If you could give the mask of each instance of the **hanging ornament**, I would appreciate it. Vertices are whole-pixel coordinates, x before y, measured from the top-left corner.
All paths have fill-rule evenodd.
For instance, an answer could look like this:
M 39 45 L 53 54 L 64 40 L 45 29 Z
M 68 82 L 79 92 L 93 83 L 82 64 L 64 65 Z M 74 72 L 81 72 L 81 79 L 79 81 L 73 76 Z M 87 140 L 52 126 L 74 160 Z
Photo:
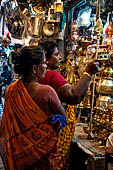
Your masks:
M 103 26 L 101 18 L 98 18 L 98 21 L 97 19 L 96 23 L 94 27 L 94 31 L 97 32 L 103 33 Z
M 63 2 L 60 1 L 62 0 L 58 0 L 54 3 L 55 5 L 55 12 L 58 13 L 63 13 Z

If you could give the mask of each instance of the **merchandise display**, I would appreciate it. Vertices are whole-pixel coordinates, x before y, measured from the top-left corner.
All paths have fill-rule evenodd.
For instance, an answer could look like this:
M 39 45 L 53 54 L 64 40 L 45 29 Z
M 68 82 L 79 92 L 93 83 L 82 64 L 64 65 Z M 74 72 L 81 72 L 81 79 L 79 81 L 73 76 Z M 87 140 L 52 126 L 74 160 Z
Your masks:
M 106 0 L 98 1 L 100 0 L 77 0 L 75 3 L 71 0 L 26 0 L 24 3 L 20 0 L 1 0 L 0 28 L 0 123 L 2 117 L 4 102 L 4 95 L 7 88 L 11 83 L 19 79 L 20 76 L 14 72 L 14 63 L 15 58 L 10 57 L 13 50 L 19 52 L 23 46 L 35 46 L 44 41 L 54 41 L 58 46 L 60 54 L 62 58 L 56 71 L 60 73 L 72 87 L 77 85 L 82 75 L 87 76 L 90 80 L 89 86 L 85 96 L 79 104 L 70 106 L 75 112 L 77 123 L 83 123 L 85 133 L 88 135 L 87 140 L 93 139 L 98 141 L 98 148 L 106 148 L 106 142 L 111 134 L 113 133 L 113 2 Z M 87 64 L 95 60 L 101 63 L 97 73 L 92 76 L 87 72 L 85 70 Z M 90 158 L 88 162 L 93 162 Z M 90 169 L 90 165 L 88 165 L 88 170 Z M 65 107 L 66 103 L 63 103 Z M 79 169 L 83 170 L 87 169 Z

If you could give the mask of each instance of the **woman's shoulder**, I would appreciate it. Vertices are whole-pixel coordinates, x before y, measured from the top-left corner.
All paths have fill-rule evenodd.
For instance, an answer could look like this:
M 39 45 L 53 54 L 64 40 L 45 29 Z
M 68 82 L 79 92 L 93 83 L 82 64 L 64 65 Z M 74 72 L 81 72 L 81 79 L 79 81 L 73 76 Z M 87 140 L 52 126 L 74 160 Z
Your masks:
M 56 92 L 51 86 L 47 85 L 41 85 L 41 83 L 39 89 L 38 94 L 44 97 L 45 98 L 47 98 L 51 100 L 55 100 L 53 101 L 59 100 L 57 98 L 58 96 Z
M 10 91 L 12 89 L 13 91 L 13 89 L 17 83 L 17 81 L 12 82 L 7 88 L 6 91 Z
M 46 96 L 50 96 L 48 97 L 52 96 L 56 96 L 58 94 L 56 92 L 51 86 L 47 85 L 40 85 L 40 90 L 39 88 L 40 93 L 45 95 Z
M 51 79 L 56 79 L 57 81 L 60 80 L 65 80 L 66 81 L 64 77 L 58 72 L 54 70 L 47 70 L 46 73 L 46 78 L 49 77 L 49 79 L 53 78 Z
M 47 70 L 46 73 L 48 75 L 60 75 L 60 73 L 55 70 Z
M 40 84 L 39 88 L 41 88 L 38 90 L 45 91 L 55 91 L 51 86 L 47 85 Z

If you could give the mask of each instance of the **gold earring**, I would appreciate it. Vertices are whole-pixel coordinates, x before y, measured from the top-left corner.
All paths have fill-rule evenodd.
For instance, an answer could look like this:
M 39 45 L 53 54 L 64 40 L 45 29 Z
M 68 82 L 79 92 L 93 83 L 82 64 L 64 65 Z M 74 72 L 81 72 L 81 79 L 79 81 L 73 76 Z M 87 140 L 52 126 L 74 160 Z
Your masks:
M 36 74 L 36 70 L 35 69 L 33 73 Z

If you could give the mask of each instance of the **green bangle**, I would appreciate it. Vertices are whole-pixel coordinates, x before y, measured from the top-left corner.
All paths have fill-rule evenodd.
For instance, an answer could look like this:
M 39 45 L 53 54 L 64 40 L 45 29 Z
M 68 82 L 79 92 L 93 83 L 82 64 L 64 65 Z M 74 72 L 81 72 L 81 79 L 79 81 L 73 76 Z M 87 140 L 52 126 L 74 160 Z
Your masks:
M 82 74 L 87 75 L 91 80 L 91 75 L 89 73 L 85 72 Z

